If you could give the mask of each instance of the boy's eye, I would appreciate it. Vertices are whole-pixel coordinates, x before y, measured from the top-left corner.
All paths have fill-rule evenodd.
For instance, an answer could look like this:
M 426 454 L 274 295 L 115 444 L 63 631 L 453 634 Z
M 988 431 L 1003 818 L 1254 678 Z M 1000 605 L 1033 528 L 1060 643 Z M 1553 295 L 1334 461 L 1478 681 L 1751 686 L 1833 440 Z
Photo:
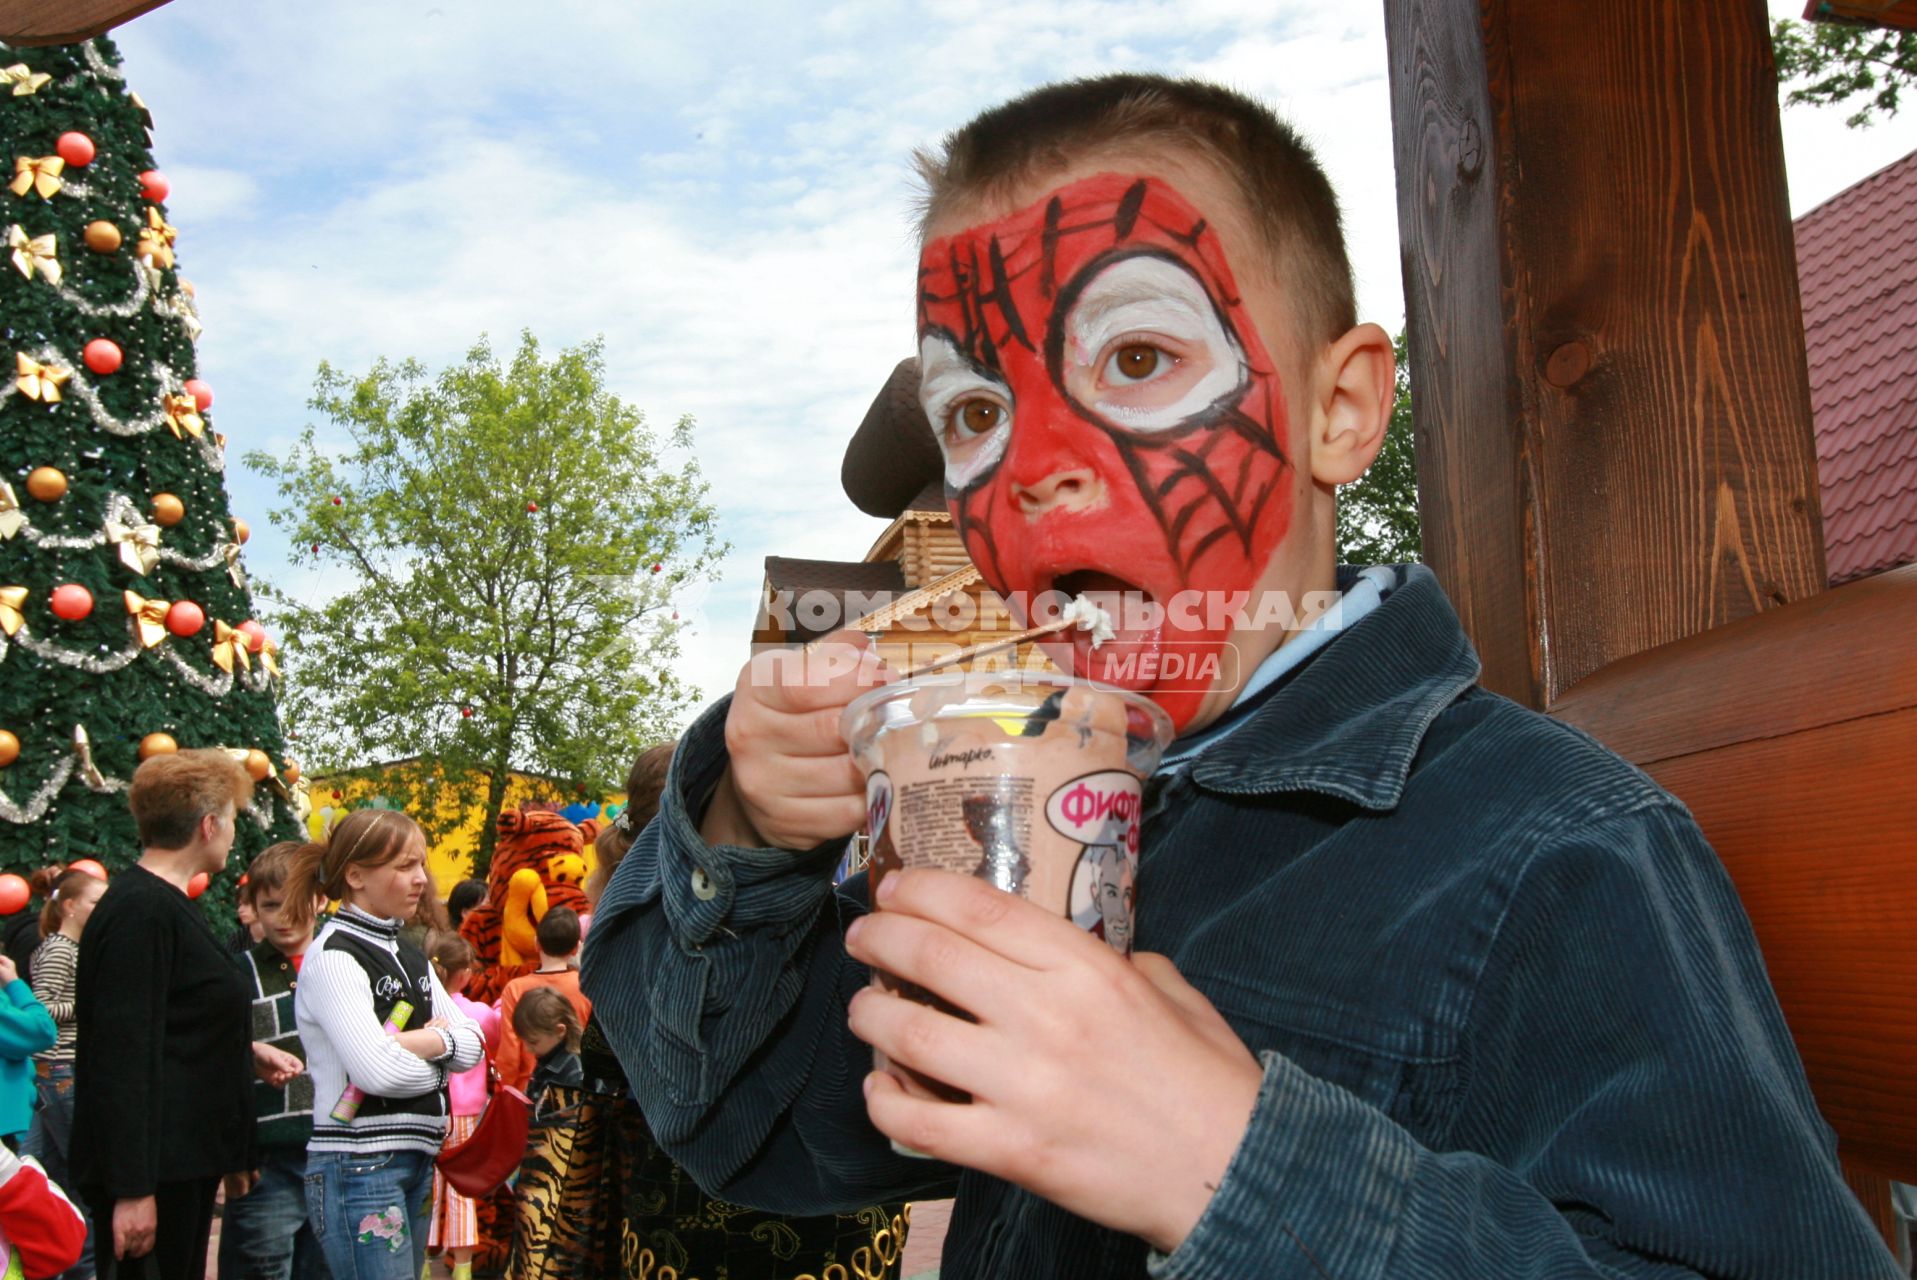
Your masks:
M 1004 409 L 992 401 L 981 399 L 969 399 L 954 408 L 953 423 L 962 438 L 986 434 L 998 427 L 1004 421 Z
M 1109 373 L 1117 381 L 1134 382 L 1145 381 L 1159 371 L 1164 353 L 1154 346 L 1136 342 L 1121 348 L 1114 354 L 1108 366 Z

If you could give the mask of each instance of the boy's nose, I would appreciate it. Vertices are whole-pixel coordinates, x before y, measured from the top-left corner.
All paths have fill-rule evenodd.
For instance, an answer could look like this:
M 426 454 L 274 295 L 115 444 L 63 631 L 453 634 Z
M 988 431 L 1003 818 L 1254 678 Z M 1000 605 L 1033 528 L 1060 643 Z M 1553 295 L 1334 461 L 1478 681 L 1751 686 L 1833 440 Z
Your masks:
M 1033 482 L 1012 481 L 1012 494 L 1015 504 L 1023 515 L 1036 516 L 1054 509 L 1081 510 L 1093 504 L 1102 492 L 1102 485 L 1096 473 L 1088 467 L 1077 467 L 1067 470 L 1054 471 Z

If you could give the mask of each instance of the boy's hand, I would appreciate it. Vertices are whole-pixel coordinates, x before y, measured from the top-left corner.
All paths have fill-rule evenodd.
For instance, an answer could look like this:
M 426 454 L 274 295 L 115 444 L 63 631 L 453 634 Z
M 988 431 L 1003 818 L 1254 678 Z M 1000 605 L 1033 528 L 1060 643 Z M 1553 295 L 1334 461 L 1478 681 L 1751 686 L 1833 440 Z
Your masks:
M 1253 1110 L 1263 1077 L 1261 1065 L 1212 1006 L 1162 955 L 1123 957 L 1073 923 L 967 875 L 911 870 L 888 877 L 881 890 L 883 909 L 856 922 L 845 938 L 853 957 L 935 992 L 976 1017 L 976 1024 L 874 989 L 862 990 L 850 1004 L 850 1029 L 892 1060 L 971 1094 L 971 1104 L 941 1102 L 876 1071 L 866 1079 L 867 1106 L 875 1127 L 906 1146 L 1016 1183 L 1072 1212 L 1171 1252 L 1185 1239 L 1215 1192 Z
M 19 978 L 18 967 L 11 958 L 3 953 L 0 953 L 0 986 L 8 985 Z
M 248 1195 L 258 1184 L 260 1171 L 250 1170 L 225 1174 L 222 1181 L 225 1200 L 229 1204 Z
M 700 828 L 706 843 L 803 850 L 849 834 L 861 826 L 865 816 L 865 783 L 838 731 L 839 712 L 861 692 L 891 680 L 892 674 L 862 633 L 842 630 L 823 639 L 811 650 L 758 653 L 741 671 L 724 729 L 731 764 L 714 794 Z
M 154 1194 L 142 1197 L 117 1199 L 112 1210 L 112 1230 L 114 1255 L 116 1259 L 138 1258 L 152 1250 L 157 1228 L 157 1203 Z

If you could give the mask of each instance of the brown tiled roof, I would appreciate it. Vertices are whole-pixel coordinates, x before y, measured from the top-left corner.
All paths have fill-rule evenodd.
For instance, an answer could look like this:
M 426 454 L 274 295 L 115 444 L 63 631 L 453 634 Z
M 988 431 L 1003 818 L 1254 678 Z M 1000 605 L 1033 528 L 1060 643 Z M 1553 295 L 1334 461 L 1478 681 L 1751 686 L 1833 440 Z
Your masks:
M 919 372 L 917 358 L 909 358 L 896 365 L 846 448 L 841 471 L 842 486 L 853 503 L 866 514 L 893 519 L 915 502 L 929 483 L 939 479 L 943 466 L 938 446 L 918 399 Z
M 895 560 L 873 562 L 825 561 L 769 556 L 765 560 L 766 584 L 770 591 L 795 598 L 810 592 L 825 592 L 836 598 L 840 606 L 829 614 L 829 624 L 815 630 L 804 626 L 805 611 L 795 611 L 796 628 L 785 637 L 789 640 L 808 641 L 846 624 L 907 591 L 901 565 Z
M 1917 151 L 1852 186 L 1794 222 L 1829 574 L 1833 585 L 1917 559 Z

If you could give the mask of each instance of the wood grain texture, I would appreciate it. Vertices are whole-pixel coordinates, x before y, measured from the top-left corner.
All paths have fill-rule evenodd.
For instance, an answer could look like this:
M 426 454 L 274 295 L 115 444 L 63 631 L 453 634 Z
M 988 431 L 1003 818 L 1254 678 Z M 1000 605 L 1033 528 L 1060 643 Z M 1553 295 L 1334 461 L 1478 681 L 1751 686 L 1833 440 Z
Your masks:
M 1387 0 L 1402 235 L 1427 553 L 1484 657 L 1487 685 L 1539 706 L 1613 661 L 1821 590 L 1824 581 L 1814 453 L 1767 21 L 1761 0 L 1645 7 L 1634 0 L 1585 0 L 1569 22 L 1562 6 L 1519 0 Z
M 1917 1182 L 1917 842 L 1917 812 L 1911 779 L 1917 748 L 1917 565 L 1865 580 L 1627 659 L 1590 678 L 1561 698 L 1553 714 L 1590 732 L 1640 766 L 1689 806 L 1732 877 L 1764 953 L 1769 973 L 1819 1104 L 1853 1167 Z
M 168 0 L 0 0 L 0 40 L 10 45 L 27 46 L 72 43 L 95 36 L 164 4 Z

